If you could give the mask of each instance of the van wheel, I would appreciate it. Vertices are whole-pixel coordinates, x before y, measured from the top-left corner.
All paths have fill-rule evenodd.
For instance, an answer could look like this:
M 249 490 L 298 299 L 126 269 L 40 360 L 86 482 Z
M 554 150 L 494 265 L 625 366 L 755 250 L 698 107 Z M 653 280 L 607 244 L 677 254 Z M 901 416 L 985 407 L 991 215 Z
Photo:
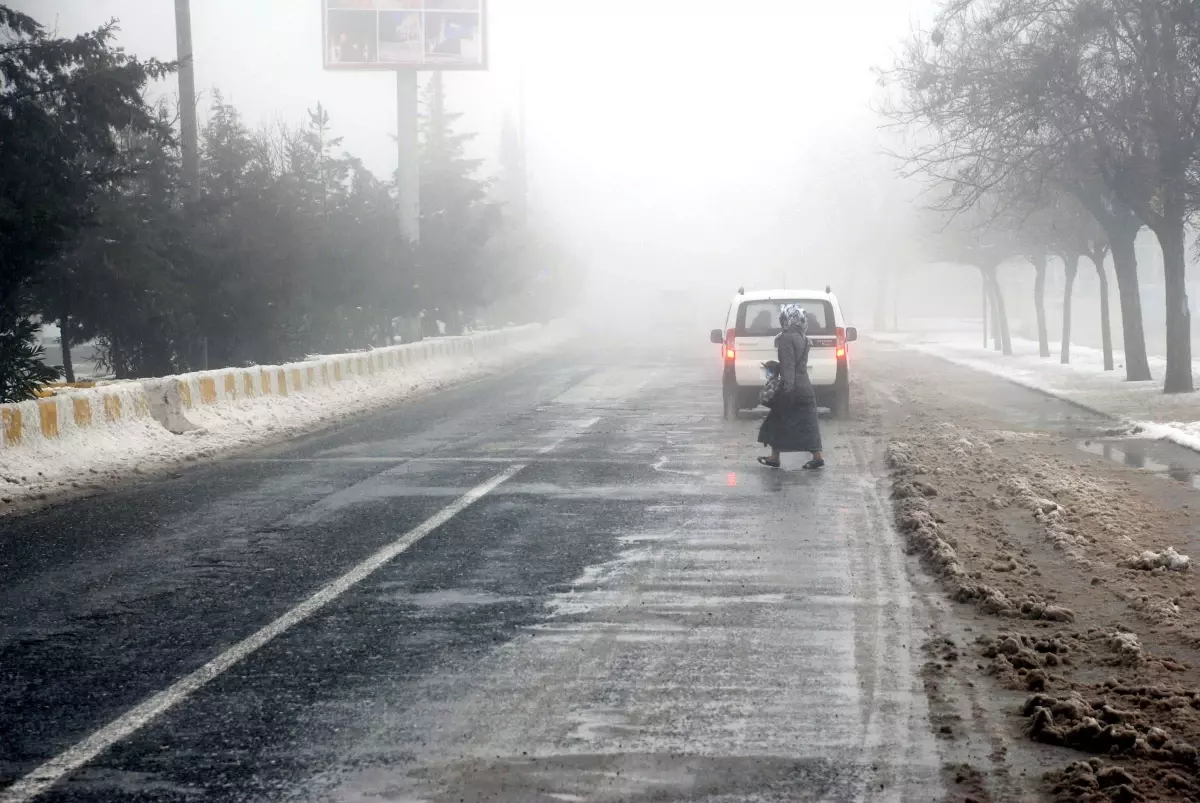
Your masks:
M 723 416 L 725 420 L 737 420 L 739 410 L 737 388 L 726 386 L 723 390 Z
M 838 381 L 835 390 L 832 411 L 834 419 L 848 419 L 850 416 L 850 388 L 848 379 L 843 379 Z

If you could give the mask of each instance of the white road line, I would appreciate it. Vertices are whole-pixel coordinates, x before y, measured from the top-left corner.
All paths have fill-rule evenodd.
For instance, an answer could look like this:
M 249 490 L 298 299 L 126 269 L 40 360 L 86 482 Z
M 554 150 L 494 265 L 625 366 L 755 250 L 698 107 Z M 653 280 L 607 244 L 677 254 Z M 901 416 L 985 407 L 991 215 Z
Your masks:
M 454 502 L 392 543 L 384 547 L 283 615 L 166 689 L 154 695 L 74 746 L 30 772 L 14 785 L 0 792 L 0 803 L 24 803 L 35 798 L 59 780 L 78 769 L 115 744 L 139 731 L 239 662 L 320 610 L 422 539 L 526 468 L 526 464 L 517 464 L 470 490 Z
M 594 417 L 588 419 L 577 421 L 577 428 L 574 432 L 559 438 L 553 442 L 537 450 L 537 455 L 545 455 L 552 452 L 568 440 L 572 438 L 577 437 L 600 421 L 600 417 Z
M 507 457 L 487 456 L 443 457 L 410 456 L 379 458 L 362 458 L 348 457 L 279 459 L 251 458 L 232 459 L 225 462 L 232 464 L 377 464 L 423 463 L 456 463 L 509 464 L 523 462 L 530 464 L 541 463 L 594 463 L 645 466 L 645 460 L 609 458 L 555 457 L 544 457 L 540 448 L 535 455 L 528 455 Z M 565 439 L 561 439 L 549 445 L 549 449 L 561 446 Z

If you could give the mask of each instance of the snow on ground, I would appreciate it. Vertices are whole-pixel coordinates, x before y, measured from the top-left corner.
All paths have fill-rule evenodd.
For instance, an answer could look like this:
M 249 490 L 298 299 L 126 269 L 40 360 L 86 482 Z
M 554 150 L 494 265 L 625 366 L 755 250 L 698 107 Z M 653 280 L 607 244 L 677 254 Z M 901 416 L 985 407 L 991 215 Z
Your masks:
M 1058 397 L 1141 428 L 1147 436 L 1169 440 L 1200 452 L 1200 394 L 1164 394 L 1161 389 L 1166 359 L 1156 356 L 1149 357 L 1153 380 L 1146 382 L 1129 382 L 1125 380 L 1123 352 L 1114 351 L 1115 371 L 1103 371 L 1103 353 L 1100 349 L 1071 345 L 1071 364 L 1063 366 L 1059 360 L 1059 342 L 1051 342 L 1051 358 L 1039 357 L 1037 341 L 1013 338 L 1013 356 L 1007 357 L 984 346 L 978 324 L 973 332 L 960 324 L 948 323 L 933 329 L 929 321 L 925 330 L 897 333 L 875 333 L 871 337 L 942 358 L 960 365 L 999 376 L 1021 385 Z M 1192 369 L 1200 377 L 1199 360 Z
M 450 385 L 500 371 L 535 354 L 552 349 L 570 336 L 566 329 L 553 326 L 543 333 L 478 358 L 464 356 L 435 359 L 369 377 L 351 377 L 332 387 L 294 395 L 208 405 L 188 411 L 187 416 L 199 428 L 182 435 L 172 434 L 151 418 L 133 419 L 122 426 L 66 431 L 61 439 L 0 450 L 0 516 L 24 505 L 72 495 L 103 490 L 131 477 L 164 474 L 183 466 L 251 447 L 314 431 L 367 411 L 383 408 Z

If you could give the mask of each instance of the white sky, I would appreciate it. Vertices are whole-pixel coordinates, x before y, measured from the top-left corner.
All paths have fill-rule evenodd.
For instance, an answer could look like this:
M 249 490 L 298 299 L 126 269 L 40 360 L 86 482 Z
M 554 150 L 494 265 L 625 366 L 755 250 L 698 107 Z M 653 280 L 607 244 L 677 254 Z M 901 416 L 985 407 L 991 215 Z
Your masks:
M 932 0 L 490 0 L 491 72 L 449 75 L 450 103 L 468 113 L 463 125 L 480 131 L 479 156 L 493 158 L 503 111 L 515 108 L 520 74 L 524 68 L 533 205 L 621 287 L 631 279 L 718 284 L 723 289 L 782 282 L 782 276 L 837 276 L 846 238 L 864 236 L 852 218 L 881 170 L 875 157 L 878 123 L 867 108 L 878 92 L 869 68 L 886 65 L 913 23 L 929 17 Z M 298 124 L 319 99 L 328 107 L 345 147 L 382 175 L 394 170 L 395 80 L 391 74 L 332 73 L 322 70 L 320 0 L 191 0 L 198 90 L 218 86 L 252 125 L 278 117 Z M 9 0 L 9 4 L 67 35 L 119 17 L 121 45 L 140 56 L 175 57 L 173 0 Z

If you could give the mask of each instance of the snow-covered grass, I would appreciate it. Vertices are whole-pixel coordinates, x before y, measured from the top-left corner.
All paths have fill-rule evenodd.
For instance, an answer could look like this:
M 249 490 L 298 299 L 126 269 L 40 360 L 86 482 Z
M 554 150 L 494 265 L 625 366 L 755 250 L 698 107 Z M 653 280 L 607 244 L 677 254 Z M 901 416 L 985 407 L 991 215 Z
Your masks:
M 1149 437 L 1169 440 L 1200 452 L 1200 394 L 1163 394 L 1162 387 L 1165 359 L 1155 356 L 1148 358 L 1154 380 L 1142 382 L 1125 381 L 1124 356 L 1120 351 L 1114 353 L 1115 370 L 1104 372 L 1102 350 L 1072 344 L 1069 366 L 1059 362 L 1059 343 L 1051 342 L 1051 358 L 1040 358 L 1036 341 L 1013 339 L 1013 355 L 1007 357 L 983 347 L 981 332 L 968 333 L 962 326 L 946 326 L 934 331 L 872 334 L 872 338 L 937 356 L 960 365 L 999 376 L 1013 382 L 1065 400 L 1140 428 Z M 1200 361 L 1192 369 L 1200 377 Z
M 167 474 L 182 466 L 223 456 L 255 446 L 318 430 L 367 411 L 379 409 L 455 384 L 504 370 L 562 344 L 571 334 L 567 328 L 554 325 L 524 336 L 506 346 L 483 350 L 477 355 L 442 356 L 371 376 L 352 376 L 337 384 L 287 396 L 275 396 L 198 406 L 187 411 L 187 418 L 198 427 L 183 434 L 172 434 L 152 417 L 132 418 L 115 426 L 64 430 L 61 438 L 35 441 L 15 448 L 0 449 L 0 513 L 6 513 L 33 503 L 106 489 L 131 477 Z

